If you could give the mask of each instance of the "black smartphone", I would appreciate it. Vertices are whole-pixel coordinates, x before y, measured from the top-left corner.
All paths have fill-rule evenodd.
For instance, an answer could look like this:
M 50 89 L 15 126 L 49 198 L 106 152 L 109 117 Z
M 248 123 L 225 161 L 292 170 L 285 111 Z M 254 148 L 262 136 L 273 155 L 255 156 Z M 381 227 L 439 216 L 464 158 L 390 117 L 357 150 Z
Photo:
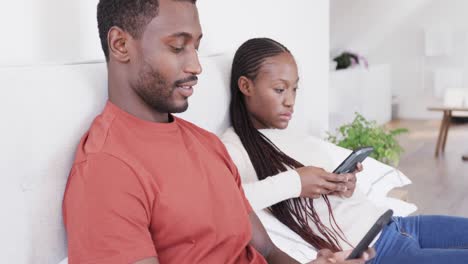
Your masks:
M 389 209 L 380 217 L 366 234 L 363 238 L 353 250 L 347 258 L 347 260 L 356 259 L 360 257 L 368 248 L 370 244 L 375 238 L 382 230 L 385 226 L 389 224 L 393 215 L 393 210 Z
M 363 147 L 356 149 L 332 172 L 338 174 L 348 173 L 352 172 L 356 170 L 357 163 L 363 162 L 373 151 L 375 149 L 372 147 Z

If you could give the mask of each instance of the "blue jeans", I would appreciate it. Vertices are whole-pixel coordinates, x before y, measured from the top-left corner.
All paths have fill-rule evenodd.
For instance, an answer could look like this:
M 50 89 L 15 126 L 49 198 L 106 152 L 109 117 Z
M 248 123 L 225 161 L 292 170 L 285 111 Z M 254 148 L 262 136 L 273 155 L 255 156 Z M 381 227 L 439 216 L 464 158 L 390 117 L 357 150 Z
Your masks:
M 376 257 L 367 263 L 378 264 L 460 264 L 468 263 L 468 218 L 453 217 L 447 216 L 414 216 L 410 217 L 394 217 L 392 222 L 384 228 L 380 237 L 375 244 L 374 247 L 377 253 Z

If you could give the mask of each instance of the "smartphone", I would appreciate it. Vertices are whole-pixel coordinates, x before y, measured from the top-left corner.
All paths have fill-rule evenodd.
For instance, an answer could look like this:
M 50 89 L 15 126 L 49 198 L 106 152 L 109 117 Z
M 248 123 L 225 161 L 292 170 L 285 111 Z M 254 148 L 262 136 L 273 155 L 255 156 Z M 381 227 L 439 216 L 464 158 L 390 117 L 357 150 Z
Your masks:
M 393 215 L 393 210 L 389 209 L 380 217 L 366 234 L 363 238 L 353 250 L 347 258 L 347 260 L 356 259 L 360 257 L 368 248 L 370 244 L 375 238 L 382 230 L 383 228 L 389 224 Z
M 363 147 L 356 149 L 332 172 L 338 174 L 348 173 L 352 172 L 356 170 L 357 163 L 363 162 L 373 151 L 375 149 L 372 147 Z

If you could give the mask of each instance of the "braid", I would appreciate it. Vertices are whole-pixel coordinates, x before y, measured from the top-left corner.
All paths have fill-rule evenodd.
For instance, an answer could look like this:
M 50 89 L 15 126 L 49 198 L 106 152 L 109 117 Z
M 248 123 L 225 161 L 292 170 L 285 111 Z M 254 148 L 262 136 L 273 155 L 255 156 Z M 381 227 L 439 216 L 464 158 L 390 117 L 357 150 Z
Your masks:
M 255 38 L 249 40 L 240 46 L 234 57 L 232 68 L 230 85 L 231 89 L 230 117 L 234 130 L 239 137 L 249 156 L 258 177 L 261 180 L 285 171 L 289 168 L 296 169 L 304 166 L 304 165 L 285 154 L 272 142 L 254 127 L 245 104 L 243 95 L 238 86 L 238 80 L 242 75 L 254 81 L 265 59 L 286 52 L 291 53 L 286 47 L 276 41 L 266 38 Z M 343 233 L 336 222 L 327 195 L 322 195 L 329 209 L 331 230 L 322 223 L 313 205 L 313 199 L 303 198 L 296 198 L 283 201 L 268 208 L 276 218 L 295 232 L 311 245 L 318 249 L 329 249 L 335 252 L 342 250 L 337 237 L 345 241 Z M 311 220 L 321 235 L 316 234 L 310 226 Z

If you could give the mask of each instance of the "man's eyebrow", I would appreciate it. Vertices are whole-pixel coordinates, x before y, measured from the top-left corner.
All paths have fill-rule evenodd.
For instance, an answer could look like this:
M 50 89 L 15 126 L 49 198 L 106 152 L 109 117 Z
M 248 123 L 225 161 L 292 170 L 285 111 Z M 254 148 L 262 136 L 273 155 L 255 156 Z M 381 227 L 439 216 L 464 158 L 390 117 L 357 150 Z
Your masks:
M 169 36 L 172 37 L 177 38 L 182 37 L 186 39 L 192 39 L 193 37 L 193 35 L 187 32 L 179 32 L 175 33 Z M 203 34 L 201 34 L 198 39 L 199 41 L 203 36 Z

